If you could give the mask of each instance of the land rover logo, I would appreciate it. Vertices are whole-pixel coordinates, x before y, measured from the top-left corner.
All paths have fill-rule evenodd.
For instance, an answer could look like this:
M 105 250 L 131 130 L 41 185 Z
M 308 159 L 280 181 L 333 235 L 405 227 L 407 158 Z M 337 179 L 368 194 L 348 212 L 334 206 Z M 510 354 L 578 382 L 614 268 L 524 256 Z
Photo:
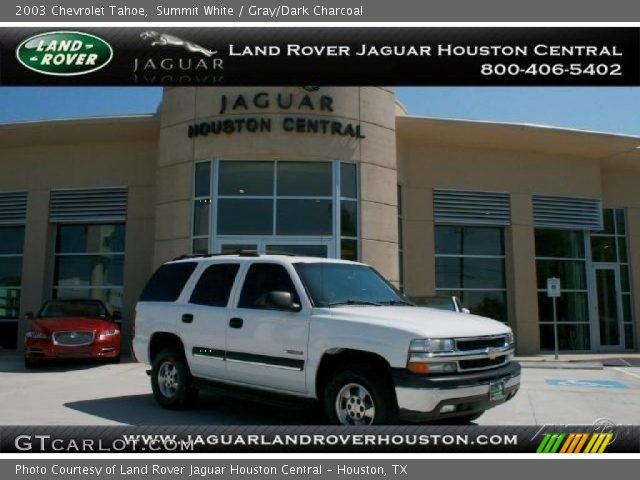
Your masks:
M 16 56 L 19 62 L 27 68 L 46 75 L 65 76 L 71 76 L 87 74 L 96 71 L 105 66 L 110 62 L 113 56 L 113 50 L 107 42 L 94 35 L 73 31 L 55 31 L 41 34 L 28 38 L 19 45 L 16 50 Z

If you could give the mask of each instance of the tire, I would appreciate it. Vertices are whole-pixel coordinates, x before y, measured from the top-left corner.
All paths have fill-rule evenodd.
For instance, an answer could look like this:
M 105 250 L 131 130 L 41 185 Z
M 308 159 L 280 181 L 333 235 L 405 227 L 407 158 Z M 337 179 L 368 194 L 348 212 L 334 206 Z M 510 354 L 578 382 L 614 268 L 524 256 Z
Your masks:
M 396 422 L 398 409 L 393 385 L 391 381 L 383 376 L 380 369 L 375 369 L 365 364 L 352 364 L 329 379 L 324 388 L 322 395 L 325 412 L 330 424 L 350 425 L 392 424 Z
M 186 408 L 191 405 L 192 401 L 195 397 L 194 390 L 192 386 L 193 380 L 190 371 L 183 354 L 180 350 L 173 348 L 167 348 L 158 353 L 153 361 L 151 379 L 152 390 L 157 403 L 164 408 L 168 409 L 177 410 Z

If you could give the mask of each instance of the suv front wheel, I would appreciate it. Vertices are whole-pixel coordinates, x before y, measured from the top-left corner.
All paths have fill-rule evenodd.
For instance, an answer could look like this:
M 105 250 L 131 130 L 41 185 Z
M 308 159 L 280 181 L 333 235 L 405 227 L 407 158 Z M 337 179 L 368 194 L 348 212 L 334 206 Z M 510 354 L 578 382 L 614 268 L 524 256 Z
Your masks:
M 195 391 L 192 386 L 193 380 L 190 371 L 183 354 L 175 348 L 169 348 L 163 350 L 157 354 L 153 361 L 151 377 L 151 384 L 153 393 L 156 400 L 162 407 L 169 409 L 181 409 L 187 407 L 193 399 Z
M 365 364 L 354 364 L 349 366 L 329 379 L 324 390 L 323 401 L 328 419 L 332 424 L 347 425 L 365 425 L 394 423 L 397 417 L 397 405 L 392 385 L 378 372 Z

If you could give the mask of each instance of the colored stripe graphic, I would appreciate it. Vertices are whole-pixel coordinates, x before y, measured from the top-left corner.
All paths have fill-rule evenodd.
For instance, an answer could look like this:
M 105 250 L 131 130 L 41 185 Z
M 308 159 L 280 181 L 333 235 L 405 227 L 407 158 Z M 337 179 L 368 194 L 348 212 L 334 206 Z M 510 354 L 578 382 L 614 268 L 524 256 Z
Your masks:
M 575 453 L 603 453 L 613 437 L 613 433 L 572 433 L 568 434 L 562 433 L 545 433 L 535 453 L 564 453 L 568 454 Z M 586 442 L 586 448 L 583 448 Z

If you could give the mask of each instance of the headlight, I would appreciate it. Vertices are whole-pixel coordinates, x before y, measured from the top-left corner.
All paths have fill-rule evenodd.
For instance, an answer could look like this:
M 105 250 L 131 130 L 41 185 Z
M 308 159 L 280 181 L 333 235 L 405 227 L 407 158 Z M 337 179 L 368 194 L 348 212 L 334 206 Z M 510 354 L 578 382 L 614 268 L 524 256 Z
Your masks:
M 513 345 L 514 343 L 514 335 L 512 330 L 509 330 L 508 334 L 507 332 L 507 342 L 509 345 Z
M 426 339 L 418 339 L 412 340 L 410 346 L 409 351 L 412 352 L 429 353 L 433 353 L 446 352 L 454 350 L 454 339 Z
M 31 330 L 26 332 L 25 336 L 29 339 L 47 340 L 49 337 L 46 333 L 39 331 Z
M 411 341 L 409 349 L 409 356 L 407 364 L 407 369 L 412 372 L 424 374 L 449 373 L 455 373 L 457 370 L 457 362 L 437 361 L 431 354 L 437 353 L 450 352 L 455 349 L 454 339 L 444 339 L 416 339 Z
M 100 336 L 101 338 L 106 337 L 117 335 L 121 332 L 116 328 L 111 328 L 102 332 L 101 332 Z

